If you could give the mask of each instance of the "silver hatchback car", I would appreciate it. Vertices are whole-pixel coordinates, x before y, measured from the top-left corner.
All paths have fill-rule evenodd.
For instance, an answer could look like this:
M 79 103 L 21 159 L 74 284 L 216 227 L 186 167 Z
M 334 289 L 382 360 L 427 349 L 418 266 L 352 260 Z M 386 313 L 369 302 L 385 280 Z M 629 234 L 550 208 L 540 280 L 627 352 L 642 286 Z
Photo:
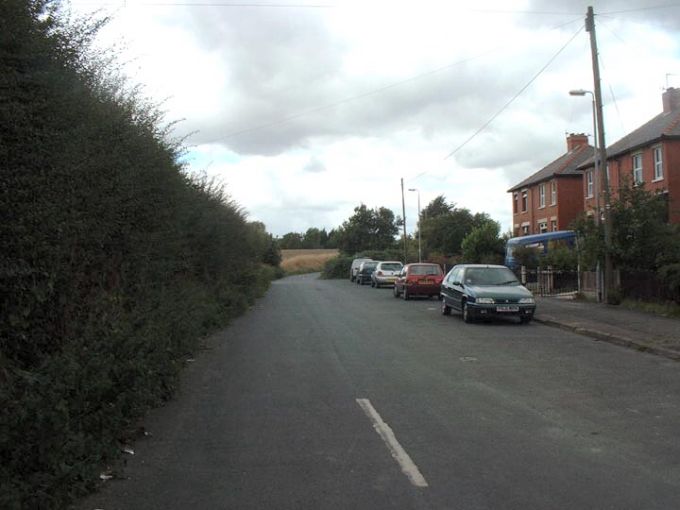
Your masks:
M 378 288 L 383 285 L 393 285 L 403 267 L 402 263 L 398 261 L 380 261 L 371 276 L 371 287 Z

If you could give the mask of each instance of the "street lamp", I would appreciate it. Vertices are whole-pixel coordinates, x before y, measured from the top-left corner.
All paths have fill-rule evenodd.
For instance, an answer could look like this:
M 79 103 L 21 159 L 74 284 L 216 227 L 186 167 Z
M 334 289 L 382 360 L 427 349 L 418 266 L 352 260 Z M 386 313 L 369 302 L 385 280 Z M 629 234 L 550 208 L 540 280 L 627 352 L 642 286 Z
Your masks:
M 608 193 L 608 177 L 601 179 L 602 165 L 607 163 L 600 161 L 598 149 L 597 113 L 595 95 L 592 91 L 581 89 L 568 91 L 571 96 L 584 96 L 590 93 L 592 100 L 593 122 L 594 169 L 595 203 L 595 209 L 596 213 L 595 220 L 596 224 L 600 223 L 604 217 L 603 212 L 600 207 L 600 194 L 603 192 L 601 183 L 605 182 L 605 209 L 604 214 L 607 214 L 606 208 Z M 607 225 L 608 218 L 604 218 L 605 224 L 605 274 L 602 273 L 599 259 L 597 262 L 596 269 L 596 289 L 598 302 L 603 301 L 603 287 L 607 290 L 607 282 L 601 280 L 612 277 L 606 273 L 610 265 L 608 262 L 609 255 L 608 224 Z
M 419 189 L 415 188 L 411 188 L 407 191 L 413 192 L 417 192 L 418 210 L 418 262 L 422 262 L 421 239 L 421 214 L 420 197 L 420 193 Z
M 592 91 L 581 89 L 571 90 L 568 92 L 572 96 L 584 96 L 587 94 L 591 94 L 592 103 L 593 125 L 593 135 L 594 157 L 594 175 L 595 199 L 596 223 L 600 222 L 601 213 L 600 206 L 601 181 L 599 173 L 598 154 L 597 136 L 596 113 L 595 97 Z

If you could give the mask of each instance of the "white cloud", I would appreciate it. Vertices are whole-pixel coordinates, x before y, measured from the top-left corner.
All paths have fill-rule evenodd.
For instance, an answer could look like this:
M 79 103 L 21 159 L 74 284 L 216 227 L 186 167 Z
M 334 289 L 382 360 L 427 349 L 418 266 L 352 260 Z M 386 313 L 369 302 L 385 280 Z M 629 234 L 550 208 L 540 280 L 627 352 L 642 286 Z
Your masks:
M 143 6 L 128 0 L 102 35 L 103 45 L 124 39 L 132 80 L 143 82 L 154 99 L 166 99 L 169 120 L 186 119 L 178 126 L 177 135 L 190 133 L 190 165 L 224 180 L 232 197 L 276 234 L 316 227 L 336 228 L 361 202 L 371 207 L 387 206 L 401 216 L 400 177 L 421 191 L 422 206 L 441 193 L 461 207 L 488 213 L 506 229 L 510 226 L 511 204 L 506 189 L 564 153 L 566 132 L 593 132 L 590 97 L 570 97 L 570 88 L 593 89 L 588 33 L 583 30 L 539 77 L 483 131 L 446 160 L 447 155 L 466 141 L 510 100 L 582 26 L 588 1 L 569 2 L 550 0 L 454 2 L 336 1 L 333 8 L 268 8 Z M 667 72 L 670 85 L 680 86 L 680 50 L 675 31 L 680 23 L 680 8 L 651 8 L 642 0 L 623 3 L 613 0 L 596 3 L 597 23 L 609 144 L 658 113 Z M 414 228 L 416 215 L 416 194 L 407 193 L 407 221 Z

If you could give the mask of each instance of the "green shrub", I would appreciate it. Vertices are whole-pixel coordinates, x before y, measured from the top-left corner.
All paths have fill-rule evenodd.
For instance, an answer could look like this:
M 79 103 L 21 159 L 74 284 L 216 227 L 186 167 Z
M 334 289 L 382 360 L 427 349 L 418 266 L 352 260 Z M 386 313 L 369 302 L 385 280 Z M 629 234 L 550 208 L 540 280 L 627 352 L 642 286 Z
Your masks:
M 672 298 L 676 303 L 680 304 L 680 263 L 674 263 L 662 266 L 657 272 L 659 279 L 665 283 L 670 293 Z
M 343 255 L 338 256 L 328 260 L 325 264 L 321 276 L 324 279 L 338 279 L 349 278 L 349 273 L 352 262 L 355 258 L 355 257 Z
M 183 360 L 195 350 L 200 339 L 245 310 L 266 288 L 278 270 L 261 262 L 276 262 L 269 236 L 260 225 L 246 222 L 244 213 L 221 188 L 207 179 L 188 175 L 180 162 L 182 153 L 177 143 L 167 138 L 158 110 L 141 99 L 91 54 L 87 47 L 97 25 L 67 25 L 41 0 L 5 0 L 0 5 L 0 158 L 1 165 L 0 214 L 0 460 L 0 509 L 60 509 L 94 485 L 101 466 L 117 457 L 119 440 L 144 411 L 173 395 Z

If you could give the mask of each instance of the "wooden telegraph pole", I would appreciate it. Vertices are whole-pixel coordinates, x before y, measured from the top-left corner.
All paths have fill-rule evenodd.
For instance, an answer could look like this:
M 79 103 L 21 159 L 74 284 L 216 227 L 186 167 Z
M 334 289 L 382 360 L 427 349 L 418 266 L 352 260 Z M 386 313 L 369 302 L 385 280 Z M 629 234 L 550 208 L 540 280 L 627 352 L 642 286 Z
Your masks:
M 588 6 L 585 28 L 590 35 L 590 39 L 594 84 L 594 96 L 596 111 L 599 156 L 600 182 L 603 189 L 596 190 L 598 194 L 604 192 L 604 241 L 605 247 L 603 300 L 607 303 L 612 287 L 612 281 L 613 271 L 611 259 L 611 235 L 612 225 L 611 221 L 610 188 L 607 166 L 607 158 L 605 140 L 605 135 L 601 89 L 601 84 L 593 6 Z

